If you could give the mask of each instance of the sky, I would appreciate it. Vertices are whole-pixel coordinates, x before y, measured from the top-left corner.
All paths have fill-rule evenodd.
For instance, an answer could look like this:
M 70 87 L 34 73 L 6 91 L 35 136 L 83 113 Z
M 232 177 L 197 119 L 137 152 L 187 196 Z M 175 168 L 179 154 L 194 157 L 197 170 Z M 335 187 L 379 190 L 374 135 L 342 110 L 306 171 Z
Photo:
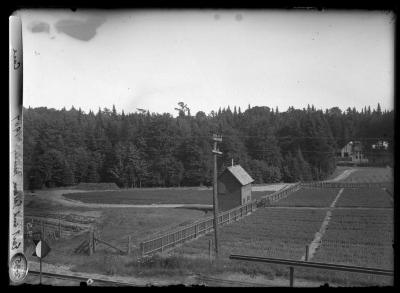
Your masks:
M 175 116 L 178 102 L 185 102 L 193 114 L 203 110 L 207 114 L 220 108 L 237 106 L 244 110 L 249 106 L 266 106 L 284 111 L 290 106 L 303 109 L 309 104 L 322 109 L 338 107 L 344 110 L 350 107 L 362 108 L 369 105 L 374 109 L 379 101 L 382 109 L 394 109 L 394 15 L 388 12 L 376 11 L 331 11 L 257 10 L 203 10 L 124 10 L 118 11 L 22 10 L 18 12 L 22 19 L 23 33 L 24 82 L 23 89 L 24 107 L 80 108 L 86 112 L 115 105 L 118 112 L 135 112 L 138 108 L 160 113 L 168 112 Z

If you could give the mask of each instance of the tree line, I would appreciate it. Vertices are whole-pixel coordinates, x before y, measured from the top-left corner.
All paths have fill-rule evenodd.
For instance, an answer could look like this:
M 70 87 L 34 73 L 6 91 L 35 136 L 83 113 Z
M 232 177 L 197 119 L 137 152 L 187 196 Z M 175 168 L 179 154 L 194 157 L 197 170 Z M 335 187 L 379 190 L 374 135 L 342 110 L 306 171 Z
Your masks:
M 219 109 L 208 114 L 201 111 L 192 116 L 189 106 L 181 101 L 175 109 L 178 113 L 177 118 L 168 113 L 152 113 L 142 108 L 133 113 L 118 113 L 115 106 L 86 113 L 80 109 L 60 110 L 44 107 L 23 109 L 24 141 L 24 185 L 26 189 L 74 185 L 83 182 L 115 182 L 119 187 L 186 186 L 212 185 L 212 133 L 222 134 L 223 140 L 218 147 L 223 153 L 218 160 L 219 173 L 232 163 L 242 165 L 254 179 L 256 183 L 290 182 L 326 179 L 336 167 L 336 151 L 352 140 L 361 140 L 367 158 L 374 155 L 372 144 L 380 140 L 389 141 L 389 152 L 392 151 L 394 128 L 394 111 L 382 111 L 379 104 L 375 110 L 367 106 L 358 112 L 354 107 L 343 111 L 336 107 L 324 111 L 311 106 L 301 109 L 290 108 L 284 112 L 267 107 L 249 107 L 244 111 L 239 107 Z

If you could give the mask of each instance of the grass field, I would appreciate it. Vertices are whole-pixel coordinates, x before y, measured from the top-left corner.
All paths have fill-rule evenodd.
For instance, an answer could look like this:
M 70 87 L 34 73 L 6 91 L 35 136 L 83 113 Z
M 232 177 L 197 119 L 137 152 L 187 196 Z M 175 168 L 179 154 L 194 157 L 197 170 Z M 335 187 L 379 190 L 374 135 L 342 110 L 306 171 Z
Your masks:
M 343 182 L 392 182 L 393 180 L 393 169 L 391 168 L 366 167 L 365 167 L 357 167 L 355 172 L 351 173 L 348 177 L 340 181 Z
M 387 207 L 389 208 L 394 206 L 391 200 L 389 195 L 383 190 L 379 188 L 362 188 L 358 189 L 346 188 L 343 192 L 336 204 L 337 207 L 364 207 L 377 208 Z
M 179 189 L 175 188 L 173 189 L 136 189 L 117 191 L 105 191 L 82 193 L 70 193 L 63 196 L 69 199 L 76 200 L 86 203 L 122 204 L 212 204 L 212 189 L 205 190 L 191 189 Z
M 118 204 L 195 204 L 212 204 L 212 189 L 203 190 L 195 189 L 179 189 L 176 188 L 172 189 L 136 189 L 117 191 L 104 191 L 81 193 L 72 193 L 66 194 L 63 196 L 69 199 L 76 200 L 86 203 Z M 256 191 L 252 193 L 252 199 L 258 199 L 262 196 L 273 193 L 273 191 Z
M 90 223 L 95 223 L 99 234 L 100 238 L 124 250 L 127 249 L 128 234 L 131 236 L 132 245 L 137 245 L 141 241 L 165 231 L 175 228 L 179 226 L 186 225 L 199 219 L 211 215 L 199 210 L 164 208 L 148 208 L 144 209 L 136 208 L 98 208 L 76 207 L 67 207 L 42 199 L 31 197 L 25 203 L 25 214 L 29 215 L 54 218 L 60 216 L 67 221 L 78 217 L 82 222 L 86 218 Z M 88 256 L 76 255 L 73 250 L 85 239 L 86 235 L 81 235 L 68 240 L 54 241 L 51 243 L 52 251 L 46 259 L 46 262 L 58 264 L 80 264 Z M 115 253 L 112 249 L 99 245 L 97 250 L 102 255 L 101 251 Z M 26 248 L 32 250 L 31 243 L 27 243 Z
M 334 172 L 329 176 L 328 177 L 327 179 L 329 180 L 334 179 L 345 171 L 345 170 L 352 169 L 352 167 L 342 166 L 337 166 Z
M 339 189 L 325 189 L 301 188 L 301 189 L 291 194 L 287 197 L 278 201 L 272 203 L 273 206 L 289 206 L 310 207 L 329 207 L 332 202 L 338 193 Z

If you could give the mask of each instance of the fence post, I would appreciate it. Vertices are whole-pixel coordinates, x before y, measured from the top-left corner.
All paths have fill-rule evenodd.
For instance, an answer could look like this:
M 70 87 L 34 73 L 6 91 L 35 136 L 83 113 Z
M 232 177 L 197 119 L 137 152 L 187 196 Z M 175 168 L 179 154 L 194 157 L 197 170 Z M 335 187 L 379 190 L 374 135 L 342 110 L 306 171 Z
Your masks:
M 45 239 L 45 231 L 44 222 L 42 218 L 41 223 L 41 237 L 44 241 Z
M 292 267 L 290 267 L 290 287 L 293 287 L 294 281 L 294 268 Z
M 144 255 L 144 244 L 142 241 L 140 244 L 140 249 L 141 257 L 145 256 Z
M 132 236 L 128 235 L 128 245 L 127 254 L 130 255 L 131 253 L 131 237 Z
M 308 261 L 309 253 L 309 247 L 310 246 L 306 245 L 306 252 L 305 257 L 305 261 Z
M 96 240 L 95 235 L 95 231 L 93 228 L 92 232 L 93 246 L 93 253 L 95 253 L 96 249 Z

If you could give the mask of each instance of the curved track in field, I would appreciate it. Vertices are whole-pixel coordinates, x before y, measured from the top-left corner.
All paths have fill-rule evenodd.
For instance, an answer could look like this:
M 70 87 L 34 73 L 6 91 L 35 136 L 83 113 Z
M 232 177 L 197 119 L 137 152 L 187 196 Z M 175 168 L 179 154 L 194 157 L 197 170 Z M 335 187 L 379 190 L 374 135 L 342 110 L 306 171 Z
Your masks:
M 62 195 L 72 193 L 78 193 L 99 192 L 96 190 L 91 191 L 81 190 L 61 189 L 59 190 L 42 190 L 37 192 L 33 197 L 39 199 L 52 201 L 52 202 L 63 205 L 73 207 L 101 208 L 204 208 L 202 209 L 212 208 L 212 205 L 202 204 L 150 204 L 146 205 L 122 204 L 106 204 L 90 203 L 86 203 L 76 200 L 72 200 L 67 198 Z M 100 190 L 103 191 L 109 191 L 107 190 Z

